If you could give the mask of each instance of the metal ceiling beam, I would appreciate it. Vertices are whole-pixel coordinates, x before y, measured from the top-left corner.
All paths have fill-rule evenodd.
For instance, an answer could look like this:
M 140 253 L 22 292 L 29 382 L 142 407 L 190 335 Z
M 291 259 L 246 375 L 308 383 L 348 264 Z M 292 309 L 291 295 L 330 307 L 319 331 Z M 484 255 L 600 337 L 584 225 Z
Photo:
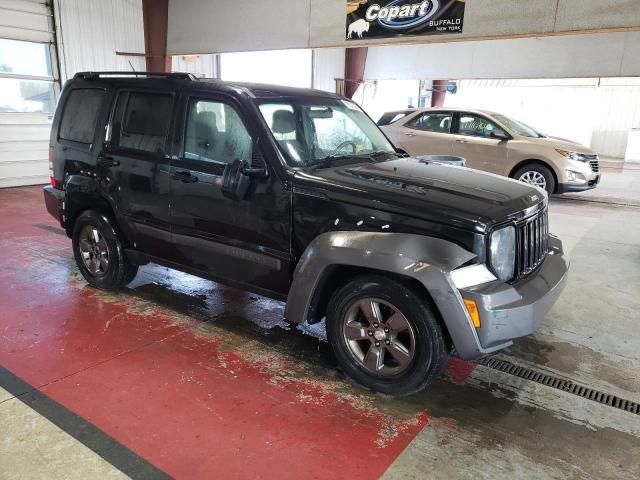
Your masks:
M 168 0 L 142 0 L 144 30 L 146 70 L 156 72 L 171 72 L 171 57 L 167 55 L 168 4 Z

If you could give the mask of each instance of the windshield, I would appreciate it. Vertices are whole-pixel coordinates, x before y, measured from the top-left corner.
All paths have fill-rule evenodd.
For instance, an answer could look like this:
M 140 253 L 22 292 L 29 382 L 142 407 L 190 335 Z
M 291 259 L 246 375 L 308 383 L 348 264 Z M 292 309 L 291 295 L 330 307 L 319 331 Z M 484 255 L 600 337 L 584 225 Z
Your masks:
M 540 133 L 533 128 L 519 121 L 500 114 L 495 114 L 494 117 L 512 132 L 522 136 L 534 138 L 541 138 L 545 136 Z
M 395 154 L 394 148 L 372 120 L 354 103 L 345 100 L 328 98 L 319 100 L 306 101 L 301 99 L 261 103 L 259 108 L 276 141 L 290 165 L 302 167 L 312 166 L 332 158 L 349 158 L 366 157 L 373 154 L 378 155 L 382 153 Z

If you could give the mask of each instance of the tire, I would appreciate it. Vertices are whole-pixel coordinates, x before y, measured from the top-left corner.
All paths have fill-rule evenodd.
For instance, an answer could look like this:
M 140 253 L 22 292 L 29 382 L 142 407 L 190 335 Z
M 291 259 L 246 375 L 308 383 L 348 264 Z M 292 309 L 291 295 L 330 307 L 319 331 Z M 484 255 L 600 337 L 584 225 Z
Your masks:
M 97 288 L 107 290 L 115 290 L 131 282 L 136 276 L 138 267 L 130 263 L 125 254 L 122 240 L 111 219 L 100 213 L 89 210 L 82 213 L 75 221 L 72 238 L 74 255 L 78 268 L 87 282 Z
M 332 297 L 327 308 L 327 336 L 336 359 L 346 376 L 358 383 L 374 391 L 395 396 L 411 395 L 424 389 L 441 375 L 447 356 L 446 342 L 433 310 L 422 295 L 418 295 L 410 288 L 398 281 L 383 276 L 365 275 L 355 278 L 341 288 Z M 366 320 L 362 305 L 371 312 L 379 312 L 382 322 Z M 368 307 L 372 301 L 378 303 L 378 307 Z M 383 365 L 380 370 L 380 361 Z
M 556 184 L 554 176 L 551 170 L 544 165 L 532 163 L 524 166 L 520 168 L 514 173 L 513 178 L 522 182 L 537 186 L 546 190 L 549 195 L 551 195 L 555 192 Z M 544 178 L 544 186 L 538 183 L 533 183 L 536 179 L 540 180 Z M 528 178 L 534 181 L 528 181 L 523 178 Z

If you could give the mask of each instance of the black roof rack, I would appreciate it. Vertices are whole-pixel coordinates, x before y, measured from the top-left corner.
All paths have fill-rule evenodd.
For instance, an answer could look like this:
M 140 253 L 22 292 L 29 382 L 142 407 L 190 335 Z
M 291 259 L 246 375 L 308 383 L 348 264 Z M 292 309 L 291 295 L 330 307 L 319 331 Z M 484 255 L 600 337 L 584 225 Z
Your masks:
M 89 71 L 87 72 L 79 72 L 74 75 L 74 79 L 82 79 L 89 80 L 104 77 L 155 77 L 171 79 L 188 80 L 194 81 L 198 78 L 196 76 L 190 73 L 174 72 L 141 72 L 119 71 L 107 71 L 95 72 Z

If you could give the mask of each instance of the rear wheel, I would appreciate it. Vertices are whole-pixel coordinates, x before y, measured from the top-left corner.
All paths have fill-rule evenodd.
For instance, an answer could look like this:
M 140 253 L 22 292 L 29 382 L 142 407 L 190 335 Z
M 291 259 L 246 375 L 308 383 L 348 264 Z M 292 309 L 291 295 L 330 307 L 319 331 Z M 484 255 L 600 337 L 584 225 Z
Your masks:
M 72 240 L 75 260 L 80 271 L 87 282 L 96 287 L 107 290 L 116 289 L 131 282 L 137 274 L 137 266 L 131 264 L 125 255 L 122 241 L 111 220 L 103 214 L 90 210 L 82 213 L 75 222 Z
M 327 318 L 327 330 L 328 338 L 337 360 L 346 375 L 366 387 L 385 394 L 400 396 L 413 394 L 427 387 L 441 374 L 447 356 L 446 343 L 441 329 L 433 312 L 423 297 L 418 295 L 410 288 L 395 280 L 380 276 L 362 276 L 354 279 L 334 294 L 328 307 Z
M 555 180 L 553 174 L 549 168 L 543 165 L 537 164 L 529 164 L 518 169 L 513 176 L 513 178 L 525 183 L 544 189 L 550 195 L 554 193 L 556 185 L 555 184 Z

